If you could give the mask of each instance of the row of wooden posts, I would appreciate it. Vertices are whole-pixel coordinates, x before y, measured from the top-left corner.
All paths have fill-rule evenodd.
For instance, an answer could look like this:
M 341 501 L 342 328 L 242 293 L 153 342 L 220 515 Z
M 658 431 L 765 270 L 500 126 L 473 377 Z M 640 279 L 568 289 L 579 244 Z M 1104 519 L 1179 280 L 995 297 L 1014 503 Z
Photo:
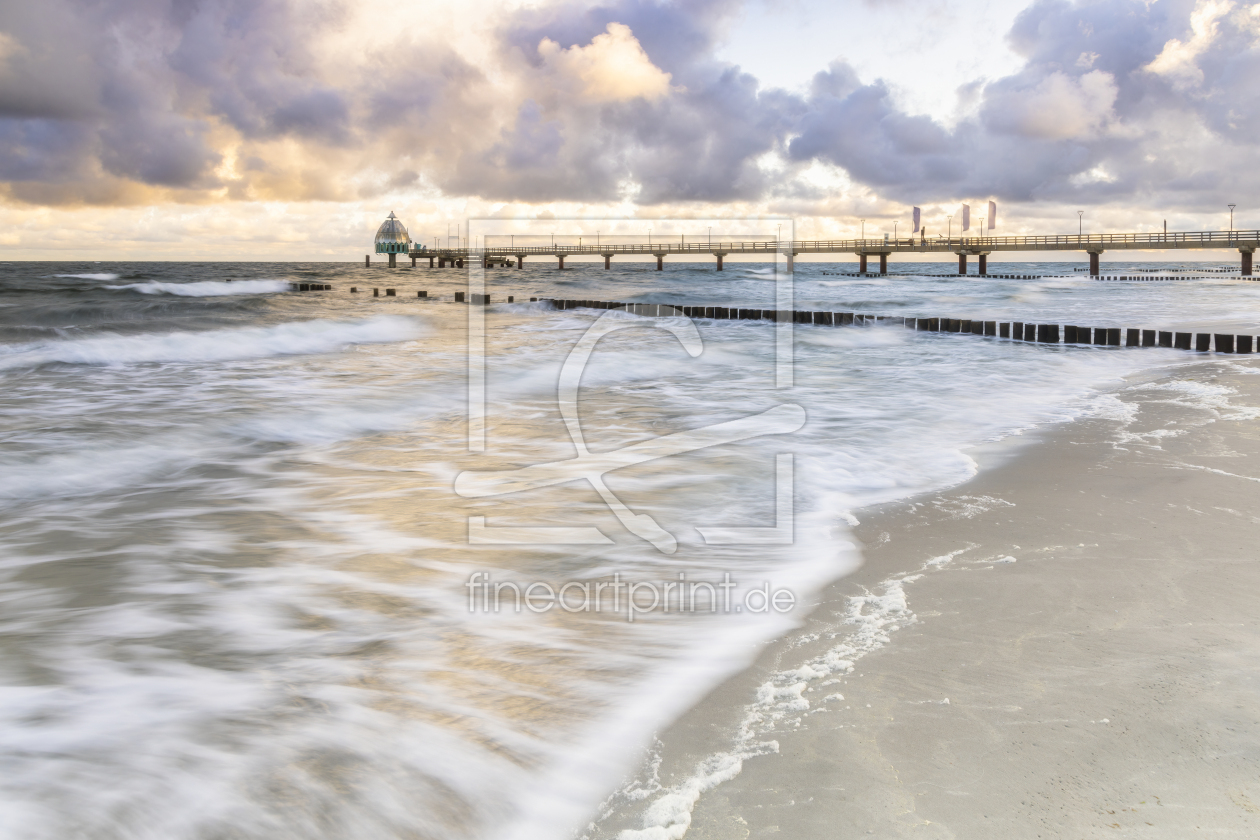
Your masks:
M 1062 343 L 1120 347 L 1161 347 L 1205 352 L 1238 353 L 1260 352 L 1260 341 L 1249 335 L 1197 333 L 1124 328 L 1115 328 L 956 319 L 865 315 L 860 313 L 749 309 L 721 307 L 678 306 L 617 302 L 544 299 L 560 310 L 583 308 L 621 309 L 633 314 L 650 317 L 683 316 L 722 320 L 763 320 L 829 326 L 868 325 L 880 324 L 927 332 L 962 333 L 1037 343 L 1055 344 Z
M 1260 339 L 1249 335 L 1178 332 L 1141 329 L 939 318 L 911 318 L 900 316 L 881 316 L 850 312 L 835 312 L 751 309 L 707 306 L 683 306 L 605 301 L 543 299 L 558 310 L 585 308 L 623 311 L 646 317 L 691 317 L 721 320 L 763 320 L 825 326 L 873 325 L 880 324 L 927 332 L 960 333 L 1038 343 L 1138 347 L 1159 347 L 1210 352 L 1247 354 L 1260 351 Z M 491 295 L 472 293 L 469 302 L 475 305 L 490 305 Z M 299 291 L 332 289 L 328 284 L 300 284 Z M 466 292 L 454 292 L 455 303 L 466 302 Z M 385 288 L 385 297 L 396 297 L 396 288 Z M 417 298 L 427 299 L 428 291 L 418 291 Z M 380 288 L 373 288 L 373 297 L 380 297 Z M 507 296 L 507 303 L 514 303 L 514 296 Z M 358 287 L 350 287 L 350 293 L 358 293 Z

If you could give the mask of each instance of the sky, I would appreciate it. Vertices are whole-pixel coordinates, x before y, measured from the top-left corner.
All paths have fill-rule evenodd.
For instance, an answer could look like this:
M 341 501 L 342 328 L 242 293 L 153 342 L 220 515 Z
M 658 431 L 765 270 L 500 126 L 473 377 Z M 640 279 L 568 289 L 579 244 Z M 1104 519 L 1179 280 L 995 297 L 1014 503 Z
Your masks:
M 421 243 L 477 218 L 533 230 L 548 219 L 563 233 L 635 232 L 660 219 L 789 219 L 799 240 L 906 231 L 915 205 L 933 236 L 968 202 L 977 216 L 989 199 L 999 203 L 999 234 L 1142 231 L 1227 229 L 1232 202 L 1235 228 L 1260 229 L 1260 208 L 1246 202 L 1260 190 L 1260 4 L 1227 0 L 881 0 L 610 0 L 602 3 L 387 0 L 45 0 L 0 5 L 0 259 L 359 260 L 383 217 L 394 210 Z

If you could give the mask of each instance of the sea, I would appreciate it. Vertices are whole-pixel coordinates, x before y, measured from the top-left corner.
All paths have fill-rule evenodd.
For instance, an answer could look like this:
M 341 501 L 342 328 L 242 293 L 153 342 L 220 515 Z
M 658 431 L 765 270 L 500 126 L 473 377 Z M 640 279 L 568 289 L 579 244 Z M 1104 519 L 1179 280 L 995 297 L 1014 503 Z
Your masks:
M 1142 280 L 1093 281 L 1074 263 L 993 263 L 988 271 L 1036 278 L 957 277 L 947 264 L 893 265 L 901 275 L 854 277 L 855 263 L 798 262 L 791 277 L 769 263 L 613 263 L 571 261 L 563 272 L 544 260 L 483 272 L 488 306 L 455 302 L 469 271 L 327 263 L 0 263 L 0 838 L 432 840 L 680 837 L 677 815 L 645 786 L 654 741 L 677 717 L 803 620 L 823 589 L 863 563 L 849 530 L 866 509 L 964 483 L 991 461 L 976 454 L 1030 442 L 1073 419 L 1126 411 L 1116 394 L 1132 378 L 1191 363 L 1195 354 L 1170 349 L 1051 345 L 907 330 L 891 323 L 840 327 L 661 317 L 585 308 L 558 311 L 546 299 L 814 310 L 871 314 L 1260 334 L 1260 283 L 1186 268 L 1230 268 L 1234 264 L 1110 263 L 1108 273 Z M 746 760 L 782 760 L 732 731 L 730 758 L 705 784 L 718 784 Z

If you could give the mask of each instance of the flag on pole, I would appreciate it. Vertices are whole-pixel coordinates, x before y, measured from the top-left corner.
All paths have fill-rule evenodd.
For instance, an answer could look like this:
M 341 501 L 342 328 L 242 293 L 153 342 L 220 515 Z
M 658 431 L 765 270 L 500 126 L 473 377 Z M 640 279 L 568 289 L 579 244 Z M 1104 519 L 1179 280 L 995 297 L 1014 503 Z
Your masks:
M 995 228 L 997 209 L 995 201 L 988 201 L 988 212 L 987 227 L 991 230 Z
M 969 205 L 965 204 L 962 207 L 961 215 L 962 221 L 962 231 L 968 231 L 970 227 L 970 209 Z
M 913 233 L 918 233 L 920 229 L 921 209 L 917 206 L 913 208 Z

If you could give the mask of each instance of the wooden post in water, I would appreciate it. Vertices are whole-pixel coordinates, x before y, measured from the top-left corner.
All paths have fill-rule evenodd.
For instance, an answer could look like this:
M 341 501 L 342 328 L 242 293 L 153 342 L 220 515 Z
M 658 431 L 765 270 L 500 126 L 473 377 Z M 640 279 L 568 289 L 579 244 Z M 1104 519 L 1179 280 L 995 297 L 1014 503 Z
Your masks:
M 1175 349 L 1191 350 L 1192 333 L 1179 333 L 1174 333 L 1174 345 Z
M 1130 347 L 1137 347 L 1141 346 L 1141 332 L 1139 329 L 1129 328 L 1126 331 L 1126 339 L 1125 346 Z
M 373 297 L 380 297 L 379 288 L 373 288 Z
M 1216 334 L 1214 337 L 1214 347 L 1216 352 L 1225 353 L 1235 353 L 1235 339 L 1234 335 Z
M 1196 352 L 1209 352 L 1211 345 L 1211 334 L 1195 334 L 1195 348 Z

